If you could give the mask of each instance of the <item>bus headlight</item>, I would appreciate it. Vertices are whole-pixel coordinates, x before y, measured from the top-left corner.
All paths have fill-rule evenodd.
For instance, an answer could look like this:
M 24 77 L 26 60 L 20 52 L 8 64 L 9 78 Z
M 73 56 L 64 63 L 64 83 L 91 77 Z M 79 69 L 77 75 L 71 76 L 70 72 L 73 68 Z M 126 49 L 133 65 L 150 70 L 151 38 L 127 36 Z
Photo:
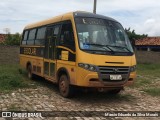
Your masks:
M 136 71 L 136 65 L 130 67 L 130 72 L 132 72 Z
M 84 64 L 84 68 L 87 69 L 91 68 L 90 67 L 88 64 Z
M 87 70 L 91 71 L 96 72 L 96 66 L 90 64 L 80 63 L 79 62 L 78 66 Z

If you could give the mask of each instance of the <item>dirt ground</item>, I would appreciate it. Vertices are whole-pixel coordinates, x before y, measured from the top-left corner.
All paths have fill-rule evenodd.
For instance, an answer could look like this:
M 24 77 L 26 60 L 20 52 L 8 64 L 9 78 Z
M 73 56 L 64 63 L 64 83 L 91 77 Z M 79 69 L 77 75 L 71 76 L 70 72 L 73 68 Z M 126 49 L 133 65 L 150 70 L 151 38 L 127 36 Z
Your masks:
M 0 94 L 0 110 L 2 111 L 13 110 L 43 111 L 160 111 L 160 101 L 159 97 L 153 97 L 138 89 L 127 87 L 126 86 L 125 91 L 120 92 L 120 96 L 114 97 L 112 97 L 106 94 L 100 93 L 86 93 L 82 92 L 78 93 L 76 97 L 71 99 L 67 99 L 60 96 L 57 87 L 48 82 L 42 80 L 41 85 L 37 85 L 37 88 L 21 89 L 17 90 L 10 93 L 4 94 Z M 18 64 L 19 60 L 19 47 L 12 47 L 0 46 L 0 64 Z M 155 117 L 99 117 L 88 117 L 90 118 L 82 117 L 69 117 L 65 118 L 59 117 L 60 118 L 54 117 L 56 118 L 46 118 L 44 119 L 54 120 L 52 119 L 59 120 L 70 120 L 68 119 L 77 120 L 103 120 L 107 119 L 112 120 L 116 119 L 119 120 L 138 120 L 136 119 L 143 120 L 151 120 L 149 119 L 155 120 L 159 120 L 159 118 Z M 136 52 L 137 60 L 140 63 L 159 63 L 160 57 L 160 53 L 150 52 Z M 42 118 L 40 118 L 29 118 L 25 120 L 38 120 Z M 0 118 L 0 120 L 6 120 L 1 118 Z M 38 80 L 35 81 L 39 82 Z

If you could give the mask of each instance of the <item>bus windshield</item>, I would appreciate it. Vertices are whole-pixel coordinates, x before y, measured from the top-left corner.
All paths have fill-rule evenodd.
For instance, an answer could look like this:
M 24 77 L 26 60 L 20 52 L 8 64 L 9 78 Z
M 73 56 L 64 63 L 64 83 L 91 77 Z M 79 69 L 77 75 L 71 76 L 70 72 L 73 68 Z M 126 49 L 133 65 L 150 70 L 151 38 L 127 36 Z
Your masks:
M 126 34 L 123 28 L 120 23 L 103 19 L 93 18 L 75 18 L 77 30 L 77 32 L 79 40 L 79 45 L 80 49 L 87 51 L 96 51 L 121 52 L 128 52 L 133 53 L 133 50 L 127 35 Z

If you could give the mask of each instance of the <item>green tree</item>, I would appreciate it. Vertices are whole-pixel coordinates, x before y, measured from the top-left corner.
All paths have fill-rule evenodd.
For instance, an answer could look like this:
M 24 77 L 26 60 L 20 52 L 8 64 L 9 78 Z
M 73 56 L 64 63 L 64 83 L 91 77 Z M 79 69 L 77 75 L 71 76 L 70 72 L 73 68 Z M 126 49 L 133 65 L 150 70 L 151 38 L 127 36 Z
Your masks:
M 126 29 L 125 27 L 125 32 L 126 32 L 132 44 L 132 46 L 135 46 L 135 40 L 142 39 L 146 37 L 148 37 L 148 35 L 146 34 L 139 35 L 141 34 L 136 34 L 135 30 L 131 30 L 130 28 Z
M 18 33 L 14 34 L 8 34 L 5 40 L 4 44 L 9 45 L 20 45 L 21 35 Z
M 146 34 L 141 34 L 143 35 L 137 34 L 136 35 L 135 30 L 131 30 L 130 28 L 126 29 L 125 30 L 125 31 L 127 34 L 131 42 L 132 41 L 140 39 L 147 37 L 149 36 Z

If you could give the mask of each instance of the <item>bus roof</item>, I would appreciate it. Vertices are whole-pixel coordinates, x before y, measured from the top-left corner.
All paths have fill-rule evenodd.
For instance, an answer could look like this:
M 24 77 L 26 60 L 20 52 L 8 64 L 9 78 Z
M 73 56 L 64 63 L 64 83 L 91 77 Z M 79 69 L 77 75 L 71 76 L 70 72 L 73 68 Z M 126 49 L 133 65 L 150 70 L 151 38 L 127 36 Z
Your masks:
M 55 23 L 56 22 L 60 22 L 63 16 L 66 15 L 70 15 L 70 17 L 73 13 L 74 12 L 69 12 L 71 13 L 68 13 L 54 17 L 46 20 L 41 21 L 31 24 L 27 25 L 25 28 L 25 29 L 29 29 L 37 27 L 42 26 L 49 24 Z
M 115 20 L 115 19 L 101 15 L 88 12 L 82 11 L 77 11 L 75 12 L 71 12 L 61 15 L 55 17 L 45 20 L 31 24 L 27 25 L 25 28 L 25 29 L 29 29 L 37 27 L 46 25 L 54 23 L 59 22 L 62 20 L 63 16 L 68 16 L 73 17 L 71 16 L 78 17 L 85 17 L 98 18 L 105 19 L 117 22 L 119 22 Z
M 114 19 L 106 16 L 101 15 L 88 12 L 79 11 L 75 11 L 77 12 L 74 12 L 74 17 L 84 17 L 97 18 L 109 20 L 117 22 L 119 22 Z

